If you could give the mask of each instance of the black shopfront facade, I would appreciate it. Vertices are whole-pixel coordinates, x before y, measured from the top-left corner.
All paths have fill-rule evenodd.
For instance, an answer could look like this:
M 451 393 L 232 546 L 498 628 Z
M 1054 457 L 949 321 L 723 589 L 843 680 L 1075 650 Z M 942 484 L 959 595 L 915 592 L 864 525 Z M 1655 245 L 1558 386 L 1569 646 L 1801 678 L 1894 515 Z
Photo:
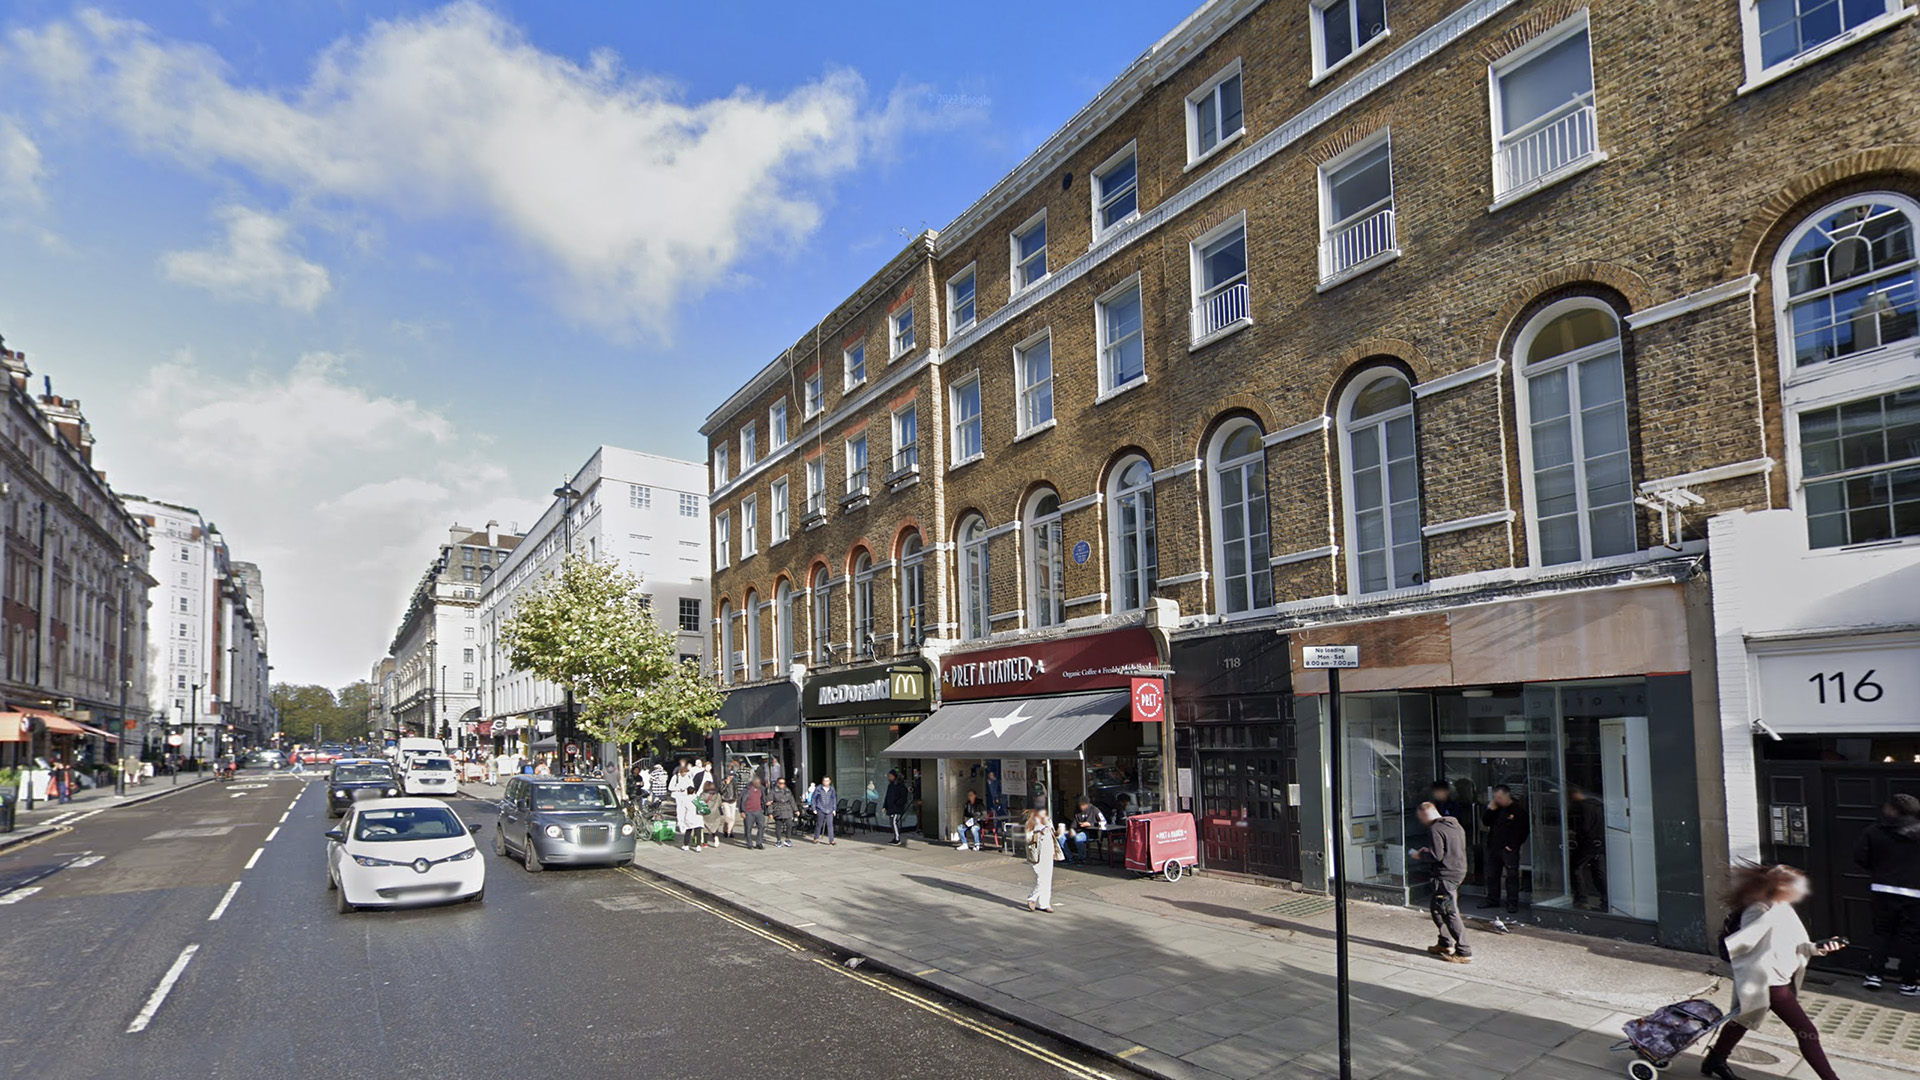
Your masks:
M 720 712 L 723 725 L 712 734 L 709 757 L 725 767 L 733 758 L 746 756 L 756 770 L 776 761 L 780 763 L 782 774 L 792 778 L 800 762 L 801 713 L 798 686 L 785 680 L 734 689 L 725 694 Z
M 800 788 L 831 775 L 843 801 L 884 797 L 887 771 L 898 767 L 909 781 L 918 762 L 889 760 L 880 753 L 901 735 L 925 719 L 932 710 L 936 675 L 928 660 L 913 657 L 882 665 L 872 665 L 808 676 L 800 691 L 807 740 L 806 773 Z M 917 823 L 917 815 L 910 815 L 905 824 Z
M 1179 806 L 1192 812 L 1201 831 L 1201 864 L 1210 870 L 1292 881 L 1302 881 L 1300 760 L 1287 637 L 1270 629 L 1173 639 L 1171 696 L 1174 718 Z

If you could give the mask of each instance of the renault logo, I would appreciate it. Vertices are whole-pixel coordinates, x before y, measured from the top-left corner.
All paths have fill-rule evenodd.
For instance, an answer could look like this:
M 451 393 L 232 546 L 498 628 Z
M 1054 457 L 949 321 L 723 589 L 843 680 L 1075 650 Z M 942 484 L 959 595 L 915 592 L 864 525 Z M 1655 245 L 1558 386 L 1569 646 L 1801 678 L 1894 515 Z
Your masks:
M 432 864 L 426 858 L 418 858 L 412 863 L 412 867 L 418 874 L 424 874 L 428 872 Z

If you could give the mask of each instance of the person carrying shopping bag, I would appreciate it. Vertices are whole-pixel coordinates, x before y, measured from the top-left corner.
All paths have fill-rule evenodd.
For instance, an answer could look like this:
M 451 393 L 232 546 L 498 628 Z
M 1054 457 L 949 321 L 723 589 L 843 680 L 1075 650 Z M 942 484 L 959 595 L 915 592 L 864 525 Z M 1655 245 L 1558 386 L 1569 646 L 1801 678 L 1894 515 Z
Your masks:
M 1813 943 L 1794 906 L 1811 894 L 1807 878 L 1800 870 L 1784 865 L 1767 867 L 1744 865 L 1735 867 L 1728 895 L 1729 916 L 1722 941 L 1723 952 L 1732 965 L 1735 988 L 1734 1010 L 1702 1064 L 1702 1074 L 1721 1080 L 1741 1080 L 1728 1064 L 1731 1053 L 1748 1030 L 1759 1026 L 1771 1011 L 1789 1027 L 1809 1068 L 1822 1080 L 1838 1080 L 1821 1047 L 1818 1029 L 1798 1002 L 1797 992 L 1812 958 L 1827 955 L 1846 947 L 1844 939 Z
M 1052 888 L 1055 863 L 1063 858 L 1055 842 L 1052 824 L 1045 810 L 1028 810 L 1025 821 L 1025 839 L 1027 856 L 1035 875 L 1035 886 L 1026 901 L 1030 911 L 1052 912 Z
M 703 845 L 704 816 L 699 809 L 701 802 L 691 791 L 679 790 L 674 793 L 676 821 L 680 834 L 682 851 L 699 851 Z

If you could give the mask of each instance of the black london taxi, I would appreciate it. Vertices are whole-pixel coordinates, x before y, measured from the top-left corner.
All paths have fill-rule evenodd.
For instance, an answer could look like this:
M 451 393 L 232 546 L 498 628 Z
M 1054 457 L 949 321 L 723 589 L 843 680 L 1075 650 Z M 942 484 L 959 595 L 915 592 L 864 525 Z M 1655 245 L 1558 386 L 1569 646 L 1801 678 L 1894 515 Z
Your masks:
M 390 763 L 377 759 L 341 759 L 333 764 L 328 783 L 328 807 L 330 817 L 340 818 L 357 800 L 399 797 L 401 785 Z

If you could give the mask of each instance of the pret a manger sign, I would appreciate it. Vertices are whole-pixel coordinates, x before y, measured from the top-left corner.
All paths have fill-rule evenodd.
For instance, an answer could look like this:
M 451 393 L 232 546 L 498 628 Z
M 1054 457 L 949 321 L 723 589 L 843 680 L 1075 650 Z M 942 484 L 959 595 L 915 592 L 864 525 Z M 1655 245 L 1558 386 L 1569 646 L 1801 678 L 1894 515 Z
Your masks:
M 1097 690 L 1130 688 L 1133 676 L 1160 663 L 1152 634 L 1141 627 L 1079 637 L 1047 640 L 1000 648 L 950 654 L 942 664 L 942 700 L 950 701 L 1005 697 L 1026 697 Z

